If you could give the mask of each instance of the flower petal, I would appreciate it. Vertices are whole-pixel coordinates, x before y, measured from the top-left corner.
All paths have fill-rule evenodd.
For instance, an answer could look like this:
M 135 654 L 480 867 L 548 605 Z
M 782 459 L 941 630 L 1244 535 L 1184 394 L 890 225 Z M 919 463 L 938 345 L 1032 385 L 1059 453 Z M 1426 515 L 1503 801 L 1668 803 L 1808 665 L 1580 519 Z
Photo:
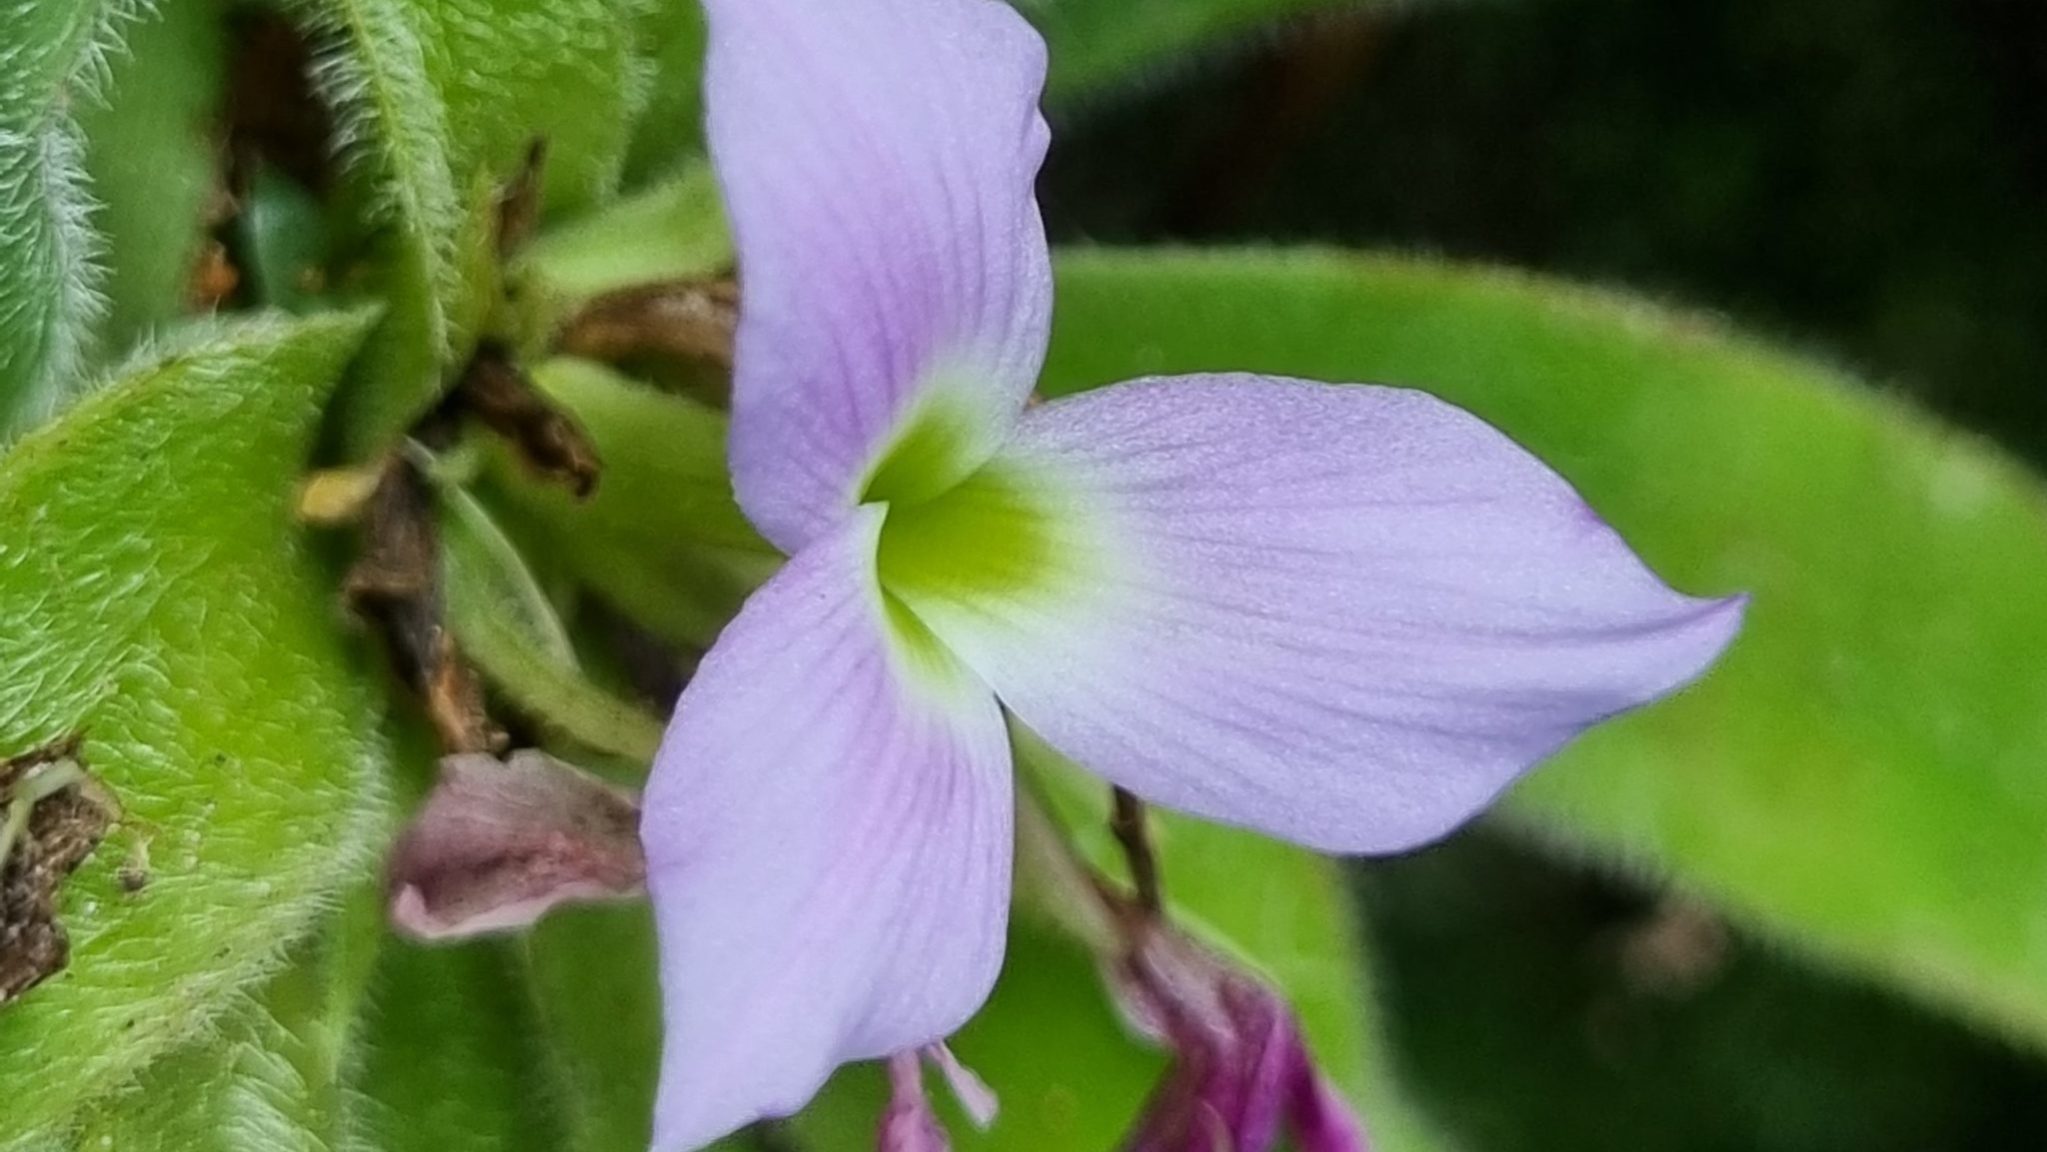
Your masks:
M 967 485 L 890 523 L 881 551 L 887 585 L 1046 742 L 1113 781 L 1160 803 L 1333 851 L 1396 851 L 1439 836 L 1475 812 L 1518 774 L 1598 721 L 1671 692 L 1701 673 L 1734 637 L 1743 602 L 1691 600 L 1664 587 L 1557 475 L 1477 418 L 1415 391 L 1234 376 L 1141 381 L 1041 406 L 1026 415 L 1012 444 Z M 970 523 L 976 547 L 944 549 Z
M 758 1118 L 790 1114 L 806 1102 L 839 1063 L 915 1049 L 955 1030 L 984 1001 L 1000 965 L 1009 889 L 1012 791 L 1006 730 L 989 690 L 935 645 L 898 639 L 874 578 L 873 555 L 883 511 L 862 508 L 840 530 L 813 543 L 752 597 L 703 662 L 680 702 L 646 792 L 641 830 L 660 939 L 666 1039 L 655 1130 L 659 1150 L 693 1149 Z
M 732 458 L 739 501 L 769 541 L 792 553 L 841 518 L 865 491 L 895 501 L 930 495 L 970 472 L 997 449 L 1035 382 L 1046 342 L 1051 294 L 1049 259 L 1032 185 L 1050 136 L 1036 106 L 1046 69 L 1043 43 L 1012 9 L 991 0 L 708 0 L 710 43 L 706 77 L 710 143 L 737 243 L 743 293 L 736 356 Z

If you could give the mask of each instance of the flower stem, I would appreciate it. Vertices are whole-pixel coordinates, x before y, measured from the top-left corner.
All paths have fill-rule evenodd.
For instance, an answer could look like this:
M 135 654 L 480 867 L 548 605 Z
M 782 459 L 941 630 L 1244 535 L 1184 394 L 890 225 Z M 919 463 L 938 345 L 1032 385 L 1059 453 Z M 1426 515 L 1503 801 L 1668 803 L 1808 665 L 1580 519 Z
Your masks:
M 1145 912 L 1155 916 L 1163 911 L 1163 896 L 1156 855 L 1151 844 L 1146 809 L 1143 801 L 1127 790 L 1118 787 L 1113 789 L 1113 807 L 1110 826 L 1126 857 L 1139 906 Z

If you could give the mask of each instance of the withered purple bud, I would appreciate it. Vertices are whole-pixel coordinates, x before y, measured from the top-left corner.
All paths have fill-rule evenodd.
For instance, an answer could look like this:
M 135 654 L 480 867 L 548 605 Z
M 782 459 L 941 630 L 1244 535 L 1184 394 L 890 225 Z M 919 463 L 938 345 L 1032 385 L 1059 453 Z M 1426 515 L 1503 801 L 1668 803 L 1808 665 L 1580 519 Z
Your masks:
M 443 758 L 437 785 L 398 842 L 389 868 L 390 920 L 400 932 L 421 940 L 448 940 L 527 927 L 554 906 L 565 901 L 614 899 L 638 894 L 645 881 L 645 861 L 637 836 L 639 805 L 632 796 L 542 752 L 521 749 L 504 762 L 480 753 Z
M 1300 1152 L 1365 1152 L 1367 1145 L 1360 1123 L 1317 1071 L 1289 1007 L 1274 989 L 1163 924 L 1147 923 L 1136 927 L 1135 946 L 1120 966 L 1114 982 L 1121 1004 L 1136 1027 L 1172 1049 L 1174 1061 L 1124 1145 L 1124 1152 L 1270 1152 L 1285 1131 Z

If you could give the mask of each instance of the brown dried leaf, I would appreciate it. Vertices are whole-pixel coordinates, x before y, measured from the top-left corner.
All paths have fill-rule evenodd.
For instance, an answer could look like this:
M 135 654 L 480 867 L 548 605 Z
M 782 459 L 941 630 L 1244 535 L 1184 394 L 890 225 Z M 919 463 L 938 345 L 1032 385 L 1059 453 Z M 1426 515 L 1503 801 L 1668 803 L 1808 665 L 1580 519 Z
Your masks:
M 348 575 L 343 595 L 356 612 L 375 624 L 387 641 L 394 665 L 408 686 L 420 694 L 444 749 L 453 752 L 480 752 L 501 749 L 506 741 L 487 715 L 482 684 L 461 656 L 445 626 L 435 508 L 425 479 L 402 453 L 389 458 L 362 525 L 362 554 Z
M 462 408 L 508 441 L 537 474 L 566 486 L 581 500 L 595 491 L 602 464 L 587 434 L 574 418 L 547 398 L 518 365 L 509 349 L 493 340 L 481 343 L 463 375 L 454 399 Z
M 739 303 L 737 282 L 729 278 L 661 282 L 612 291 L 592 300 L 565 325 L 558 342 L 560 352 L 614 364 L 648 358 L 731 369 Z

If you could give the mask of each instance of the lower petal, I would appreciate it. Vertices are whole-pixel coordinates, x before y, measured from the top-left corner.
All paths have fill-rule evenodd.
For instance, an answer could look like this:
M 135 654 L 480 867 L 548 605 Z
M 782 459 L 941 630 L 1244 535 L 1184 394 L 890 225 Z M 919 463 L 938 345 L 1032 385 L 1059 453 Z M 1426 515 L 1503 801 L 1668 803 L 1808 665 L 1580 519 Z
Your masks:
M 814 542 L 753 596 L 704 661 L 679 704 L 647 790 L 641 832 L 660 937 L 666 1037 L 656 1123 L 656 1149 L 694 1149 L 756 1119 L 789 1114 L 802 1106 L 842 1061 L 880 1057 L 938 1041 L 965 1021 L 987 996 L 1001 962 L 1011 859 L 1011 786 L 1007 738 L 998 707 L 985 686 L 934 646 L 906 647 L 891 624 L 873 572 L 880 511 L 862 510 L 847 527 Z
M 1667 589 L 1558 475 L 1472 415 L 1415 391 L 1236 376 L 1139 381 L 1029 410 L 1012 443 L 951 500 L 974 507 L 918 509 L 882 543 L 888 585 L 1049 744 L 1119 784 L 1166 805 L 1334 851 L 1394 851 L 1437 837 L 1470 816 L 1523 771 L 1596 722 L 1669 693 L 1701 674 L 1735 635 L 1742 602 L 1695 600 Z M 967 520 L 989 541 L 952 558 L 937 542 Z

